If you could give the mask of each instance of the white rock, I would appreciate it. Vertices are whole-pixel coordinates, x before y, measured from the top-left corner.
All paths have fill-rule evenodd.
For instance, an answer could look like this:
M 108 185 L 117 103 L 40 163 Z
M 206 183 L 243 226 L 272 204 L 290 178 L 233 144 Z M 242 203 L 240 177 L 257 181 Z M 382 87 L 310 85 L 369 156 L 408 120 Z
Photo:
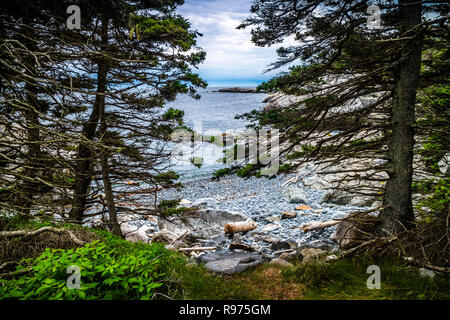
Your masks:
M 276 215 L 275 215 L 265 218 L 266 221 L 271 223 L 281 221 L 281 217 Z
M 151 239 L 146 233 L 147 227 L 138 227 L 133 225 L 128 222 L 124 223 L 123 222 L 120 226 L 122 233 L 127 241 L 134 242 L 144 242 L 148 243 Z
M 266 232 L 270 232 L 280 228 L 280 225 L 278 224 L 269 224 L 267 225 L 261 229 L 261 231 Z
M 424 268 L 420 268 L 422 269 L 419 269 L 420 273 L 420 276 L 425 277 L 434 278 L 435 276 L 435 275 L 434 271 Z

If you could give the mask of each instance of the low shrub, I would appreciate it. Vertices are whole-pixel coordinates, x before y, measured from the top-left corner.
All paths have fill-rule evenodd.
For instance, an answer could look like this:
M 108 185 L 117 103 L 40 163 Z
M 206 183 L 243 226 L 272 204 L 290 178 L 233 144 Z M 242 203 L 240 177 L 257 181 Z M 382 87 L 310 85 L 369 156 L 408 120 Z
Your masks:
M 171 287 L 170 273 L 174 265 L 183 263 L 182 259 L 177 255 L 166 250 L 163 246 L 158 244 L 130 243 L 103 231 L 102 235 L 103 239 L 94 241 L 76 249 L 47 249 L 36 259 L 24 259 L 9 280 L 0 280 L 0 299 L 141 299 L 152 299 L 166 297 L 175 288 Z M 77 266 L 80 271 L 80 289 L 69 289 L 67 282 L 70 275 L 67 271 L 69 266 Z

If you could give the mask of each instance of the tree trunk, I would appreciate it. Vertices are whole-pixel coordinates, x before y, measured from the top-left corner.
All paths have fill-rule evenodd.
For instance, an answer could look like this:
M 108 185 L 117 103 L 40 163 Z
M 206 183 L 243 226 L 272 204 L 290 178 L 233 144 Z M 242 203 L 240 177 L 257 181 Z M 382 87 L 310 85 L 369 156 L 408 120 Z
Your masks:
M 78 155 L 78 162 L 75 174 L 74 195 L 70 216 L 71 220 L 79 222 L 83 221 L 83 216 L 86 206 L 86 202 L 90 185 L 91 185 L 93 172 L 92 165 L 93 162 L 91 146 L 82 141 L 79 146 Z M 97 94 L 93 105 L 93 109 L 89 119 L 84 125 L 82 135 L 89 141 L 94 139 L 100 116 L 100 109 L 106 90 L 107 75 L 108 69 L 106 61 L 101 57 L 98 63 L 97 80 Z M 101 39 L 103 47 L 107 45 L 108 39 L 108 18 L 103 16 L 102 21 Z
M 386 234 L 391 235 L 412 227 L 414 220 L 411 193 L 411 189 L 413 170 L 413 160 L 415 113 L 416 92 L 418 86 L 421 63 L 422 43 L 422 35 L 419 34 L 422 12 L 422 4 L 414 0 L 399 1 L 400 11 L 403 20 L 401 37 L 413 37 L 413 39 L 404 40 L 402 52 L 402 58 L 406 60 L 399 67 L 397 80 L 394 90 L 391 114 L 392 124 L 392 132 L 389 143 L 389 179 L 386 185 L 384 204 L 387 208 L 382 212 L 379 228 L 380 234 Z
M 101 162 L 102 178 L 105 195 L 108 211 L 109 219 L 109 223 L 111 227 L 112 233 L 118 236 L 123 238 L 123 235 L 120 226 L 118 222 L 116 209 L 114 199 L 112 187 L 110 177 L 110 173 L 108 159 L 108 155 L 106 151 L 100 149 L 100 158 Z M 107 130 L 106 118 L 105 113 L 105 101 L 104 96 L 100 104 L 100 135 L 102 144 L 105 144 L 105 137 Z
M 41 150 L 40 143 L 39 114 L 35 111 L 39 109 L 37 97 L 37 85 L 34 79 L 36 76 L 36 61 L 31 55 L 26 58 L 26 63 L 28 68 L 27 75 L 34 78 L 25 82 L 25 87 L 26 105 L 23 112 L 27 134 L 27 143 L 26 164 L 24 172 L 25 178 L 22 183 L 22 193 L 19 199 L 18 205 L 20 214 L 24 217 L 29 216 L 32 203 L 33 195 L 36 194 L 36 183 L 34 182 L 37 170 L 37 165 L 40 161 L 40 154 Z M 34 39 L 33 32 L 24 28 L 23 33 L 28 35 L 28 37 L 24 37 L 23 42 L 27 49 L 32 53 L 36 51 L 36 46 L 35 42 L 29 39 Z M 25 23 L 30 23 L 29 19 L 25 19 Z
M 101 152 L 100 156 L 101 160 L 102 177 L 104 188 L 106 201 L 108 210 L 109 220 L 110 225 L 112 229 L 112 233 L 118 236 L 123 238 L 123 235 L 120 226 L 118 222 L 116 209 L 114 199 L 111 183 L 109 175 L 109 169 L 108 158 L 105 152 Z

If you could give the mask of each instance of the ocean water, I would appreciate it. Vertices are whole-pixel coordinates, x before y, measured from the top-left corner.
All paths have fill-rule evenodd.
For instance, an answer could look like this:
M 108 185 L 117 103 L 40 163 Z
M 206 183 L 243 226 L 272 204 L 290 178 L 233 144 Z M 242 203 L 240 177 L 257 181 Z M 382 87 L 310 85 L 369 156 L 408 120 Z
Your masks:
M 167 108 L 171 107 L 185 111 L 185 115 L 184 119 L 185 125 L 202 135 L 217 135 L 238 130 L 244 130 L 248 122 L 242 119 L 234 119 L 238 115 L 243 114 L 256 109 L 259 110 L 265 107 L 263 101 L 268 95 L 264 93 L 229 93 L 213 92 L 224 87 L 208 87 L 207 89 L 199 90 L 201 97 L 199 101 L 185 95 L 181 95 L 174 101 L 167 104 Z M 214 171 L 227 166 L 222 163 L 223 153 L 224 148 L 208 142 L 200 142 L 196 144 L 175 144 L 175 148 L 171 160 L 171 169 L 177 171 L 180 175 L 180 180 L 189 180 L 211 176 Z M 190 162 L 193 157 L 202 159 L 203 165 L 199 168 Z

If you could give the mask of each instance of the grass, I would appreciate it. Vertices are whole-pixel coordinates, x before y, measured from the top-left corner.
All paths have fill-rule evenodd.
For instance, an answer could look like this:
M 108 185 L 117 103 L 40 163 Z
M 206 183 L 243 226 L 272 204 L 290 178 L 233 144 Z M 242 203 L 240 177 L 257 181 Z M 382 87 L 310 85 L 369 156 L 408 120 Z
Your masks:
M 256 268 L 245 271 L 242 273 L 230 276 L 213 275 L 208 272 L 201 266 L 194 266 L 190 268 L 182 274 L 183 282 L 183 286 L 186 291 L 185 299 L 201 300 L 205 299 L 220 300 L 293 300 L 302 298 L 302 284 L 284 280 L 282 273 L 282 268 L 265 264 Z
M 400 261 L 386 259 L 375 261 L 362 257 L 352 259 L 346 259 L 327 264 L 321 263 L 299 264 L 292 268 L 286 268 L 267 264 L 263 264 L 258 267 L 233 276 L 225 276 L 211 275 L 200 267 L 194 267 L 190 272 L 183 274 L 183 285 L 187 291 L 185 298 L 190 299 L 226 299 L 291 300 L 303 299 L 310 300 L 430 300 L 434 299 L 445 300 L 450 300 L 450 282 L 448 276 L 436 275 L 433 279 L 421 276 L 418 269 L 407 265 Z M 366 268 L 371 265 L 378 265 L 381 270 L 381 289 L 369 289 L 366 283 L 369 275 Z

